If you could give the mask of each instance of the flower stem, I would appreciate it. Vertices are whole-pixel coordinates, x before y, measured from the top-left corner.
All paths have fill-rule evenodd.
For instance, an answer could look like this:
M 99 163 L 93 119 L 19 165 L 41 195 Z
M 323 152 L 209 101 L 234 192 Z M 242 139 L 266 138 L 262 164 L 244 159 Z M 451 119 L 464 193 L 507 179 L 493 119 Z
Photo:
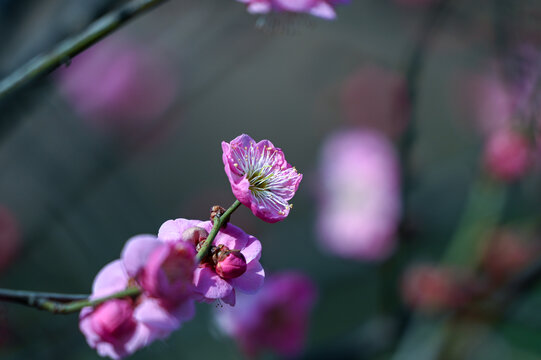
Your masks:
M 241 205 L 240 201 L 236 200 L 221 216 L 216 216 L 214 219 L 214 224 L 212 229 L 208 237 L 203 244 L 196 257 L 197 261 L 199 262 L 207 255 L 213 241 L 223 224 L 227 223 L 232 213 Z
M 130 287 L 122 291 L 100 298 L 90 300 L 87 295 L 78 295 L 60 294 L 13 290 L 5 289 L 0 289 L 0 301 L 13 302 L 58 314 L 65 314 L 77 312 L 86 307 L 99 305 L 106 301 L 119 298 L 132 297 L 140 294 L 141 290 L 137 287 Z
M 52 71 L 63 64 L 69 64 L 72 58 L 117 29 L 133 18 L 162 3 L 168 0 L 132 0 L 120 8 L 107 14 L 94 22 L 83 32 L 58 44 L 58 46 L 47 53 L 39 55 L 20 67 L 4 79 L 0 81 L 0 99 L 21 86 L 40 76 Z
M 0 289 L 0 301 L 12 302 L 47 311 L 56 314 L 65 314 L 77 312 L 86 307 L 93 307 L 101 304 L 109 300 L 128 297 L 133 297 L 141 294 L 141 289 L 137 287 L 129 287 L 124 290 L 104 297 L 90 300 L 87 295 L 75 295 L 50 293 Z M 231 215 L 241 204 L 237 199 L 222 215 L 214 217 L 214 224 L 212 229 L 196 257 L 198 262 L 206 256 L 214 239 L 223 225 L 227 223 Z

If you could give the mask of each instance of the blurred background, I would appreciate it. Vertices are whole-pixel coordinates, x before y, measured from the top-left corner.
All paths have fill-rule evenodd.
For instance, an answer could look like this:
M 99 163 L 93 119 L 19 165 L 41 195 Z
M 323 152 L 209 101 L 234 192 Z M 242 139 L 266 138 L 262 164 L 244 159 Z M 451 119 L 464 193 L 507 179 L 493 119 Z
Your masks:
M 59 69 L 0 100 L 0 288 L 89 294 L 94 276 L 105 264 L 117 258 L 126 240 L 137 233 L 155 233 L 165 220 L 174 218 L 207 219 L 211 205 L 229 206 L 234 200 L 221 160 L 221 143 L 242 134 L 272 141 L 304 176 L 288 219 L 275 224 L 264 223 L 242 206 L 231 221 L 263 242 L 262 263 L 268 275 L 295 270 L 310 278 L 317 290 L 302 351 L 284 354 L 268 345 L 261 353 L 263 358 L 336 359 L 541 359 L 540 145 L 541 3 L 533 0 L 356 0 L 338 7 L 335 21 L 284 13 L 251 16 L 240 2 L 183 0 L 167 3 L 143 15 Z M 109 0 L 0 0 L 0 74 L 3 78 L 32 57 L 85 28 L 91 22 L 124 2 Z M 78 329 L 77 315 L 59 316 L 8 303 L 0 305 L 0 358 L 5 359 L 98 359 Z M 237 359 L 244 353 L 218 326 L 214 318 L 221 305 L 199 304 L 196 317 L 168 339 L 136 352 L 132 359 L 206 358 Z

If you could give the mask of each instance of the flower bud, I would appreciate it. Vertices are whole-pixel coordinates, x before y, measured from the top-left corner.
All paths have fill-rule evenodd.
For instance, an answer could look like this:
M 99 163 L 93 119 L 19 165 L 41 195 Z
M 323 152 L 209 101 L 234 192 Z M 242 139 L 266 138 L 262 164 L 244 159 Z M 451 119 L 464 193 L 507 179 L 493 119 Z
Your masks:
M 182 239 L 191 243 L 196 247 L 201 243 L 207 238 L 209 234 L 208 233 L 205 229 L 198 227 L 193 227 L 186 229 L 182 234 Z
M 402 296 L 406 304 L 423 311 L 434 312 L 451 309 L 458 307 L 465 303 L 468 299 L 468 295 L 463 287 L 463 283 L 455 269 L 430 265 L 418 265 L 407 269 L 402 280 Z
M 247 266 L 246 260 L 243 254 L 239 251 L 232 251 L 229 250 L 223 253 L 223 255 L 219 256 L 219 260 L 216 265 L 216 273 L 221 277 L 225 279 L 231 279 L 236 278 L 242 275 L 246 272 Z
M 492 135 L 486 144 L 484 158 L 487 169 L 491 175 L 500 180 L 505 181 L 512 181 L 521 177 L 528 170 L 530 163 L 530 152 L 528 140 L 521 134 L 507 130 L 503 130 Z
M 96 334 L 103 340 L 114 345 L 123 343 L 127 339 L 133 335 L 137 324 L 133 318 L 133 308 L 130 300 L 113 299 L 106 302 L 101 305 L 95 310 L 91 316 L 91 325 Z
M 528 242 L 517 233 L 511 230 L 503 229 L 497 232 L 490 238 L 490 242 L 483 249 L 481 265 L 483 269 L 490 277 L 494 281 L 498 283 L 506 281 L 509 277 L 514 275 L 529 265 L 535 258 L 538 254 L 538 244 Z

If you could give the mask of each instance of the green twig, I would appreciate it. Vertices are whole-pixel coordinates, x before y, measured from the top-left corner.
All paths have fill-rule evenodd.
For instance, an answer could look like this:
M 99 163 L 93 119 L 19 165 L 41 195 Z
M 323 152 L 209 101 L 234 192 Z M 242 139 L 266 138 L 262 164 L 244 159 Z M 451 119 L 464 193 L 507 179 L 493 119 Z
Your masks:
M 213 241 L 223 224 L 227 223 L 232 213 L 241 205 L 240 201 L 236 200 L 224 213 L 224 214 L 220 216 L 216 216 L 214 219 L 214 225 L 208 237 L 203 244 L 201 248 L 197 254 L 197 261 L 200 262 L 207 254 L 210 249 L 211 245 Z
M 0 99 L 4 97 L 14 90 L 36 78 L 50 72 L 63 64 L 69 64 L 72 58 L 117 29 L 133 18 L 158 5 L 168 0 L 133 0 L 122 7 L 107 14 L 94 22 L 82 33 L 64 41 L 51 51 L 37 56 L 5 78 L 0 81 Z
M 96 306 L 106 301 L 113 299 L 137 296 L 142 292 L 138 287 L 130 287 L 122 291 L 103 297 L 90 300 L 87 295 L 78 295 L 58 294 L 37 292 L 0 289 L 0 301 L 4 301 L 13 302 L 58 314 L 65 314 L 78 312 L 85 307 Z

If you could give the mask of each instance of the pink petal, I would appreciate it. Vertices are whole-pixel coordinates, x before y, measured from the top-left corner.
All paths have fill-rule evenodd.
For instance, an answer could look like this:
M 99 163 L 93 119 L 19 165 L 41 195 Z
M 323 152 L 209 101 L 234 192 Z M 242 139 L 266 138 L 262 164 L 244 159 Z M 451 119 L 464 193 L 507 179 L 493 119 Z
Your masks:
M 331 6 L 327 3 L 325 1 L 321 1 L 308 12 L 312 15 L 323 18 L 329 20 L 335 19 L 336 18 L 336 14 L 332 6 Z
M 192 319 L 195 314 L 195 304 L 193 300 L 188 300 L 184 302 L 178 307 L 172 313 L 175 317 L 181 321 L 187 321 L 191 319 Z
M 145 298 L 136 308 L 134 314 L 134 318 L 147 326 L 156 337 L 160 337 L 166 336 L 171 332 L 179 328 L 180 324 L 179 320 L 168 311 L 162 307 L 156 299 Z
M 135 333 L 131 339 L 126 343 L 125 347 L 128 354 L 132 354 L 139 349 L 144 347 L 150 344 L 154 339 L 151 330 L 143 324 L 138 324 Z
M 116 260 L 106 265 L 100 272 L 99 272 L 94 281 L 92 294 L 91 298 L 96 298 L 106 296 L 126 289 L 129 278 L 122 264 L 121 260 Z
M 214 245 L 218 245 L 222 244 L 226 246 L 230 249 L 236 249 L 241 250 L 247 245 L 250 240 L 251 236 L 247 234 L 239 228 L 229 223 L 225 228 L 221 229 L 220 230 L 217 235 L 213 242 Z M 199 225 L 210 233 L 213 226 L 209 220 Z
M 223 302 L 231 306 L 235 306 L 236 300 L 236 293 L 234 288 L 228 295 L 220 299 L 223 301 Z
M 314 6 L 315 0 L 275 0 L 275 4 L 280 8 L 287 11 L 296 12 L 306 12 L 312 8 Z
M 222 298 L 230 294 L 233 288 L 229 283 L 220 277 L 209 268 L 197 268 L 194 273 L 194 284 L 196 288 L 196 291 L 200 293 L 205 297 L 209 299 L 217 299 Z
M 183 232 L 191 227 L 200 226 L 201 221 L 197 220 L 189 220 L 180 218 L 173 220 L 169 220 L 162 224 L 159 230 L 158 234 L 158 238 L 164 241 L 181 241 Z
M 245 293 L 252 294 L 258 291 L 263 285 L 265 277 L 265 272 L 259 261 L 256 260 L 249 263 L 246 272 L 241 276 L 237 278 L 231 280 L 234 287 L 240 291 Z
M 241 252 L 244 256 L 245 257 L 246 263 L 249 263 L 253 261 L 251 260 L 259 260 L 261 256 L 262 246 L 260 241 L 254 237 L 250 235 L 249 234 L 248 242 L 245 247 L 241 250 Z
M 92 312 L 92 308 L 88 307 L 82 310 L 80 316 L 80 320 L 79 327 L 81 331 L 84 335 L 90 347 L 95 348 L 100 338 L 96 333 L 92 327 L 91 323 L 90 314 Z
M 127 355 L 128 355 L 125 350 L 121 348 L 119 349 L 115 349 L 112 344 L 105 342 L 100 342 L 96 347 L 96 349 L 98 353 L 101 357 L 109 357 L 116 360 L 121 359 Z
M 130 238 L 122 250 L 121 258 L 127 273 L 130 277 L 136 277 L 140 271 L 146 264 L 149 256 L 156 247 L 157 247 L 164 243 L 152 235 L 140 235 Z

